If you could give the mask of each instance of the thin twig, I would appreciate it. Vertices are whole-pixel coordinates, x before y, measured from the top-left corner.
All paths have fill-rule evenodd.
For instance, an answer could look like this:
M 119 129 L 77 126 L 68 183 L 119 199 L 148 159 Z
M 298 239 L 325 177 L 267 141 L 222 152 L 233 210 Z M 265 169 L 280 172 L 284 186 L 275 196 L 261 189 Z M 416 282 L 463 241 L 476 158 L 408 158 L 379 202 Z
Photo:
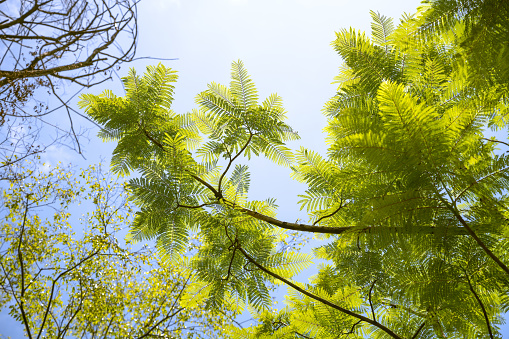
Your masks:
M 341 210 L 344 206 L 342 203 L 343 202 L 341 199 L 339 206 L 336 210 L 329 214 L 321 217 L 312 224 L 312 226 L 314 226 L 319 223 L 323 219 L 331 217 Z
M 414 335 L 413 335 L 411 339 L 416 339 L 421 330 L 423 329 L 426 323 L 426 322 L 425 320 L 417 330 Z
M 22 256 L 21 246 L 26 223 L 27 216 L 28 210 L 28 203 L 30 194 L 27 194 L 26 199 L 26 203 L 21 230 L 19 238 L 18 246 L 17 250 L 21 273 L 21 292 L 19 306 L 20 304 L 20 310 L 22 314 L 23 322 L 29 338 L 32 339 L 32 336 L 26 314 L 24 308 L 25 281 L 24 267 L 23 254 Z
M 377 280 L 378 279 L 375 279 L 372 284 L 369 291 L 369 296 L 368 296 L 371 309 L 373 320 L 376 321 L 375 313 L 374 310 L 372 302 L 372 296 L 371 298 L 372 292 L 372 291 Z

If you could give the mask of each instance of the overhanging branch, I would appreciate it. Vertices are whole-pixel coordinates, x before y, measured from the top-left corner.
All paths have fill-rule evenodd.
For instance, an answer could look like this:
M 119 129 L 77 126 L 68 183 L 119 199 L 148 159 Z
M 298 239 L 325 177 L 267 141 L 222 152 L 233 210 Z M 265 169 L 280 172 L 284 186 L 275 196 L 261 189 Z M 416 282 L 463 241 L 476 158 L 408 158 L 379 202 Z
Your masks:
M 351 316 L 360 320 L 368 323 L 380 329 L 394 338 L 398 339 L 402 339 L 401 337 L 385 326 L 381 324 L 376 321 L 364 316 L 351 311 L 333 303 L 314 294 L 302 288 L 288 280 L 269 270 L 260 264 L 251 257 L 243 248 L 239 246 L 238 249 L 244 256 L 247 260 L 257 267 L 262 271 L 276 279 L 278 279 L 299 292 L 330 307 L 331 307 L 343 313 Z

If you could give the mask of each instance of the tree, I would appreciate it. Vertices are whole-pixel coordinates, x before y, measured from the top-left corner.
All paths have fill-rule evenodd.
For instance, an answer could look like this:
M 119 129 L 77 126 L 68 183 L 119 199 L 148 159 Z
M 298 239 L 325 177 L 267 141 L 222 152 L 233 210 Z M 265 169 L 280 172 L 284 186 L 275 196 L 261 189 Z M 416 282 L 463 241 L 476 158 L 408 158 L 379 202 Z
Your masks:
M 19 161 L 41 153 L 52 144 L 50 140 L 41 140 L 40 135 L 42 130 L 48 139 L 51 133 L 54 141 L 60 141 L 81 153 L 79 137 L 83 132 L 73 122 L 73 116 L 80 115 L 68 102 L 77 94 L 68 93 L 73 90 L 70 85 L 75 84 L 77 92 L 84 88 L 88 88 L 111 78 L 114 71 L 121 63 L 133 60 L 136 51 L 137 35 L 137 18 L 136 11 L 137 1 L 125 0 L 118 1 L 100 0 L 91 1 L 41 0 L 29 1 L 0 1 L 0 125 L 2 133 L 0 144 L 0 169 L 4 171 L 0 178 L 5 179 L 12 178 L 11 172 L 16 172 L 15 164 Z M 55 125 L 47 119 L 49 114 L 59 109 L 66 112 L 69 122 L 69 127 Z M 57 102 L 54 106 L 46 100 L 39 99 L 48 97 L 44 91 Z
M 132 212 L 123 187 L 101 172 L 100 168 L 92 166 L 77 175 L 70 169 L 44 167 L 44 172 L 32 173 L 22 183 L 18 180 L 11 182 L 11 186 L 3 195 L 4 217 L 0 225 L 0 309 L 9 311 L 10 315 L 23 325 L 27 338 L 51 337 L 56 338 L 181 338 L 223 337 L 222 328 L 232 313 L 224 308 L 221 313 L 204 313 L 194 276 L 186 272 L 176 263 L 161 260 L 160 256 L 147 248 L 134 251 L 117 238 L 131 218 Z M 80 221 L 83 226 L 81 236 L 77 226 Z M 90 212 L 83 213 L 84 208 L 90 208 Z M 77 211 L 81 214 L 78 222 Z
M 456 32 L 460 29 L 465 31 L 455 36 L 455 44 L 468 64 L 470 80 L 476 87 L 483 86 L 499 87 L 500 95 L 506 96 L 509 79 L 509 69 L 506 62 L 509 58 L 509 4 L 503 1 L 491 0 L 476 1 L 462 0 L 447 1 L 443 0 L 430 0 L 425 16 L 427 20 L 423 26 L 425 34 L 436 32 L 443 34 Z
M 428 18 L 425 9 L 413 16 L 404 16 L 396 29 L 390 19 L 373 12 L 372 38 L 352 29 L 339 32 L 333 46 L 345 62 L 337 79 L 339 92 L 327 103 L 329 153 L 326 158 L 304 148 L 294 153 L 285 146 L 285 142 L 299 137 L 286 123 L 281 98 L 273 94 L 259 105 L 255 86 L 241 62 L 233 62 L 230 87 L 213 83 L 195 97 L 199 108 L 188 114 L 177 114 L 170 109 L 175 72 L 161 65 L 149 68 L 142 78 L 133 71 L 124 80 L 126 95 L 120 98 L 108 91 L 99 96 L 83 95 L 80 103 L 88 115 L 103 127 L 102 139 L 119 141 L 112 159 L 113 171 L 126 176 L 135 170 L 140 176 L 129 180 L 130 196 L 139 208 L 130 231 L 135 240 L 157 239 L 157 245 L 172 257 L 184 251 L 190 233 L 199 233 L 202 245 L 190 262 L 200 278 L 209 284 L 208 306 L 213 308 L 232 298 L 251 305 L 259 320 L 257 327 L 231 330 L 238 338 L 452 338 L 497 337 L 502 312 L 509 310 L 508 196 L 509 157 L 497 147 L 507 147 L 504 141 L 485 137 L 488 128 L 506 131 L 507 100 L 487 86 L 476 87 L 469 81 L 471 68 L 454 35 L 447 32 L 422 33 Z M 236 163 L 240 156 L 264 155 L 279 165 L 291 167 L 294 178 L 309 185 L 300 203 L 310 216 L 309 225 L 277 220 L 275 200 L 255 201 L 248 200 L 249 174 L 247 166 Z M 312 233 L 328 240 L 328 244 L 314 249 L 314 257 L 327 260 L 309 285 L 291 281 L 292 276 L 311 262 L 313 257 L 281 246 L 287 230 Z M 287 307 L 278 312 L 269 309 L 269 285 L 281 282 L 291 287 Z

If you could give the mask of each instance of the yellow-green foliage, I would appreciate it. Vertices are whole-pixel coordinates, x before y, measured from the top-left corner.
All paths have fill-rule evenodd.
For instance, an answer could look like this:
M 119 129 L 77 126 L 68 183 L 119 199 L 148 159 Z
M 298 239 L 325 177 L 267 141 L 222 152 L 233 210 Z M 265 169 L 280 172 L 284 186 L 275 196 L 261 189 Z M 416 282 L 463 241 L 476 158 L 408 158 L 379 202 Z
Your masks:
M 177 265 L 162 261 L 157 254 L 145 247 L 136 252 L 116 237 L 122 236 L 122 229 L 132 221 L 133 211 L 127 201 L 127 195 L 122 186 L 101 173 L 100 168 L 93 166 L 76 175 L 72 170 L 59 167 L 51 168 L 44 166 L 42 172 L 20 173 L 28 176 L 22 181 L 15 179 L 3 193 L 4 217 L 0 224 L 0 282 L 2 289 L 0 296 L 0 309 L 6 310 L 23 325 L 27 337 L 58 338 L 70 337 L 81 338 L 137 338 L 155 336 L 170 338 L 221 337 L 227 314 L 204 313 L 202 303 L 183 298 L 194 289 L 197 283 L 194 277 Z M 194 331 L 196 325 L 201 331 Z

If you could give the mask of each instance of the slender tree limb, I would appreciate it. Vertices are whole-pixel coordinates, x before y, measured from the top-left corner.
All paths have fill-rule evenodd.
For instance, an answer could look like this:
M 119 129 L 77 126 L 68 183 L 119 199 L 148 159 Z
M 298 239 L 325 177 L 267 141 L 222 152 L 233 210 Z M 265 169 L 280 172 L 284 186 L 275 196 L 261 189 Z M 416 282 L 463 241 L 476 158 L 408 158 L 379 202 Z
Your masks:
M 231 270 L 234 258 L 236 253 L 237 247 L 234 247 L 233 249 L 233 253 L 229 264 L 227 276 L 224 278 L 221 279 L 227 281 L 228 281 L 231 274 Z
M 218 187 L 217 191 L 221 194 L 222 192 L 221 187 L 222 181 L 224 177 L 228 171 L 233 162 L 243 153 L 251 141 L 253 136 L 252 132 L 251 134 L 250 132 L 249 137 L 245 144 L 233 158 L 231 158 L 225 170 L 219 178 Z
M 189 275 L 187 279 L 184 283 L 181 290 L 180 290 L 179 294 L 170 308 L 170 311 L 158 322 L 144 333 L 142 336 L 138 337 L 138 339 L 141 339 L 149 336 L 153 330 L 157 328 L 160 324 L 167 320 L 172 318 L 186 308 L 183 307 L 179 308 L 174 312 L 171 315 L 170 313 L 174 306 L 177 300 L 180 300 L 180 298 L 191 277 L 191 275 Z
M 180 308 L 178 308 L 174 313 L 170 314 L 169 313 L 158 322 L 151 327 L 146 333 L 139 337 L 137 338 L 139 339 L 146 338 L 144 337 L 152 336 L 151 332 L 155 329 L 162 323 L 168 319 L 170 319 L 172 318 L 186 308 L 182 307 Z
M 362 320 L 360 320 L 358 321 L 352 325 L 352 326 L 349 332 L 345 333 L 341 333 L 343 334 L 347 334 L 345 335 L 352 334 L 353 334 L 356 326 L 362 322 Z
M 475 233 L 466 222 L 456 209 L 452 206 L 448 204 L 452 212 L 472 237 L 485 252 L 489 257 L 497 263 L 499 267 L 503 269 L 509 276 L 509 268 L 493 253 Z
M 454 200 L 450 199 L 455 203 L 473 186 L 477 184 L 481 181 L 494 175 L 505 171 L 509 170 L 509 166 L 496 171 L 489 174 L 483 177 L 476 180 L 470 184 L 470 185 L 460 192 Z
M 294 333 L 299 336 L 306 339 L 314 339 L 312 338 L 307 336 L 299 332 L 295 331 Z
M 72 322 L 80 311 L 82 310 L 83 300 L 83 298 L 80 298 L 78 307 L 76 309 L 71 316 L 68 321 L 62 332 L 57 336 L 57 339 L 60 338 L 65 338 L 65 336 Z
M 27 216 L 28 210 L 28 202 L 30 194 L 28 194 L 26 198 L 26 203 L 24 215 L 21 229 L 19 239 L 17 251 L 18 253 L 18 259 L 20 267 L 21 273 L 21 288 L 20 299 L 19 303 L 24 325 L 27 332 L 28 338 L 32 339 L 32 335 L 30 329 L 29 323 L 27 317 L 24 307 L 25 282 L 24 264 L 23 255 L 21 250 L 21 246 L 26 223 Z
M 473 287 L 466 271 L 467 270 L 464 270 L 466 279 L 468 283 L 470 291 L 472 292 L 480 306 L 482 310 L 486 323 L 489 334 L 491 339 L 494 339 L 488 315 L 487 314 L 485 307 L 483 303 L 476 292 L 475 291 Z
M 375 322 L 376 320 L 375 314 L 372 302 L 372 291 L 377 280 L 375 279 L 372 284 L 369 291 L 369 295 L 368 296 L 371 310 L 373 319 Z
M 424 321 L 414 334 L 411 339 L 416 339 L 421 330 L 423 329 L 426 323 L 426 321 Z
M 507 146 L 509 146 L 509 143 L 504 142 L 499 140 L 484 138 L 480 138 L 483 140 L 485 140 L 491 142 L 499 143 L 503 144 Z
M 105 329 L 103 333 L 104 333 L 104 334 L 103 338 L 107 338 L 107 335 L 111 326 L 112 325 L 115 318 L 115 316 L 112 316 L 109 321 L 108 324 L 108 325 Z
M 323 219 L 331 217 L 341 210 L 346 205 L 342 205 L 342 201 L 343 202 L 341 199 L 339 206 L 336 210 L 329 214 L 321 217 L 312 224 L 312 226 L 314 226 L 319 223 Z
M 67 269 L 61 273 L 54 279 L 53 280 L 51 289 L 50 294 L 46 308 L 43 319 L 41 323 L 39 333 L 37 337 L 37 339 L 39 339 L 41 336 L 43 332 L 46 320 L 51 308 L 51 305 L 53 301 L 53 297 L 55 292 L 56 283 L 65 275 L 75 269 L 79 266 L 99 253 L 101 251 L 97 250 L 99 251 L 94 252 L 87 256 L 71 267 Z
M 409 229 L 401 227 L 386 227 L 364 226 L 329 227 L 323 226 L 316 226 L 304 224 L 300 224 L 282 221 L 245 208 L 237 208 L 242 212 L 247 214 L 257 219 L 282 228 L 297 231 L 316 233 L 335 234 L 341 234 L 354 231 L 368 233 L 374 230 L 382 229 L 385 230 L 390 230 L 399 233 L 413 233 L 418 229 L 417 233 L 428 234 L 433 234 L 436 232 L 436 228 L 425 226 L 413 226 Z M 448 228 L 446 233 L 453 235 L 464 235 L 468 234 L 466 230 L 458 227 L 459 228 Z
M 217 203 L 204 203 L 199 205 L 193 206 L 178 204 L 177 203 L 177 208 L 197 209 L 200 208 L 211 205 L 215 205 Z
M 16 19 L 12 21 L 8 22 L 5 21 L 0 24 L 0 30 L 2 30 L 10 27 L 17 24 L 24 22 L 25 19 L 32 14 L 40 7 L 51 2 L 52 1 L 48 1 L 38 4 L 38 0 L 34 1 L 34 5 L 26 12 Z
M 251 257 L 243 248 L 239 246 L 238 249 L 243 254 L 245 258 L 261 270 L 267 274 L 283 282 L 294 289 L 303 294 L 326 305 L 335 309 L 343 313 L 351 316 L 360 320 L 368 323 L 380 329 L 394 338 L 404 339 L 385 326 L 369 318 L 351 311 L 335 304 L 312 293 L 302 288 L 288 280 L 273 272 L 269 270 L 260 264 Z

